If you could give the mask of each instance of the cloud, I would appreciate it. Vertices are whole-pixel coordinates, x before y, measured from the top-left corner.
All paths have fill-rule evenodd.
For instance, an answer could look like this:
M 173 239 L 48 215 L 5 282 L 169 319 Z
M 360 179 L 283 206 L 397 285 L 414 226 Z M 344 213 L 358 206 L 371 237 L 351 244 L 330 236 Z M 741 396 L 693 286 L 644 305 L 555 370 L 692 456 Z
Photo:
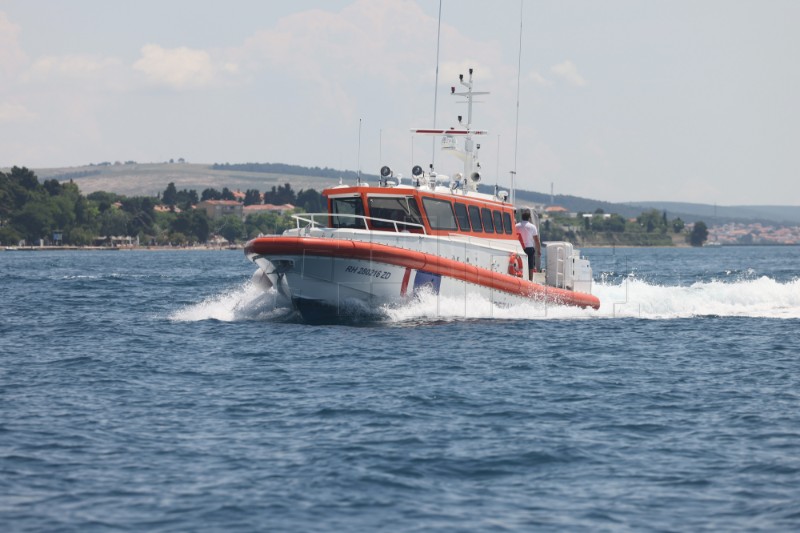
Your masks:
M 27 73 L 27 79 L 43 79 L 54 75 L 58 75 L 73 78 L 91 78 L 102 74 L 109 69 L 121 66 L 121 61 L 115 58 L 86 55 L 70 55 L 66 56 L 45 56 L 36 60 Z
M 259 31 L 246 40 L 241 46 L 228 51 L 230 61 L 241 66 L 241 75 L 253 79 L 280 79 L 282 84 L 294 84 L 293 90 L 311 94 L 316 107 L 334 113 L 340 121 L 354 121 L 364 104 L 353 97 L 358 91 L 353 85 L 374 84 L 400 93 L 423 78 L 433 80 L 434 70 L 432 48 L 435 44 L 436 20 L 427 15 L 416 3 L 399 0 L 376 2 L 369 0 L 357 0 L 337 12 L 320 9 L 304 10 L 281 18 L 274 26 Z M 424 68 L 420 67 L 421 57 L 429 57 L 430 61 Z
M 303 10 L 283 17 L 277 23 L 254 34 L 239 47 L 229 50 L 230 60 L 241 66 L 241 75 L 251 80 L 280 80 L 283 85 L 295 85 L 293 90 L 308 93 L 317 110 L 336 115 L 338 120 L 353 123 L 372 104 L 380 100 L 412 107 L 420 93 L 433 97 L 436 61 L 437 18 L 425 12 L 418 3 L 406 0 L 356 0 L 337 11 L 318 9 Z M 474 68 L 478 90 L 491 91 L 499 98 L 500 90 L 512 94 L 516 86 L 516 71 L 506 72 L 502 66 L 502 49 L 499 43 L 476 40 L 443 21 L 441 27 L 441 44 L 439 71 L 439 95 L 444 96 L 444 87 L 458 85 L 458 73 L 468 76 L 468 68 Z M 370 87 L 375 97 L 368 100 L 356 98 Z M 427 112 L 424 118 L 406 117 L 406 122 L 430 121 Z M 390 127 L 385 117 L 378 117 L 385 129 Z
M 552 85 L 551 81 L 545 78 L 537 71 L 532 71 L 527 76 L 528 80 L 535 84 L 543 87 L 547 87 Z
M 319 81 L 330 78 L 332 73 L 343 72 L 358 76 L 372 76 L 390 82 L 402 81 L 406 72 L 402 65 L 416 65 L 421 54 L 428 51 L 430 42 L 419 38 L 420 34 L 435 30 L 435 21 L 426 15 L 416 3 L 393 0 L 378 3 L 367 0 L 358 0 L 337 12 L 314 9 L 295 13 L 280 19 L 274 27 L 258 32 L 245 42 L 239 51 L 253 69 L 260 70 L 266 65 L 286 68 L 305 79 Z
M 569 60 L 565 60 L 565 61 L 550 68 L 552 73 L 566 82 L 579 87 L 588 84 L 578 71 L 576 66 Z
M 27 57 L 20 45 L 18 41 L 20 30 L 19 26 L 11 22 L 5 12 L 0 11 L 0 74 L 5 74 L 9 75 L 15 72 L 27 62 Z
M 35 114 L 30 111 L 22 104 L 4 103 L 0 103 L 0 123 L 21 122 L 35 118 Z
M 145 74 L 149 81 L 158 85 L 163 85 L 179 90 L 202 87 L 210 84 L 214 81 L 215 69 L 211 56 L 208 51 L 191 49 L 186 47 L 167 49 L 155 44 L 149 44 L 142 47 L 141 52 L 141 58 L 134 63 L 133 68 Z M 223 67 L 228 71 L 235 70 L 235 65 L 227 64 Z

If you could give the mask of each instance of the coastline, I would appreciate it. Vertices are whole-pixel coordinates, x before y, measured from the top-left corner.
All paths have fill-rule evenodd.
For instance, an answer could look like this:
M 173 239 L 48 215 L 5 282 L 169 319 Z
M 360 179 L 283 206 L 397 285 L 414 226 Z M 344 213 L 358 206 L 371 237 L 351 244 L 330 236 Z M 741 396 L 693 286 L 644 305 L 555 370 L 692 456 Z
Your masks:
M 127 247 L 108 247 L 86 246 L 42 246 L 20 247 L 6 247 L 0 251 L 9 252 L 26 252 L 49 251 L 103 251 L 107 252 L 118 251 L 132 252 L 137 251 L 241 251 L 244 246 L 237 245 L 233 246 L 193 246 L 189 247 L 167 246 L 149 246 Z

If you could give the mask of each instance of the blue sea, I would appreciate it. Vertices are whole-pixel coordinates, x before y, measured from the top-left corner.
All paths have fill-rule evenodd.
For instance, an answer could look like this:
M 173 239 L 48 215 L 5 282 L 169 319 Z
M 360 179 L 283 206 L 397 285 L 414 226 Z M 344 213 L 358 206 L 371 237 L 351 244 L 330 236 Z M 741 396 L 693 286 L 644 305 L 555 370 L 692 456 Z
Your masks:
M 711 247 L 695 249 L 587 249 L 602 306 L 599 311 L 552 307 L 496 308 L 489 300 L 450 301 L 429 295 L 375 316 L 333 325 L 305 325 L 270 293 L 259 292 L 249 281 L 254 268 L 239 251 L 0 252 L 0 529 L 4 531 L 291 532 L 392 531 L 796 531 L 800 529 L 800 247 Z

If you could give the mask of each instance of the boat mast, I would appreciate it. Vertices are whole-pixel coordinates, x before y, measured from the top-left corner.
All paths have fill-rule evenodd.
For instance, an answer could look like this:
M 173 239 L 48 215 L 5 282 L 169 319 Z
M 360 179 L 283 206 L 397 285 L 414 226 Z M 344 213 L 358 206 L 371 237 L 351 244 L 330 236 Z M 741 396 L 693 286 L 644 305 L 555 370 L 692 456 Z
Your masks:
M 445 137 L 443 140 L 443 148 L 455 145 L 453 135 L 457 133 L 464 135 L 464 148 L 461 156 L 464 160 L 464 178 L 469 183 L 472 190 L 477 190 L 477 184 L 481 179 L 481 175 L 476 169 L 480 169 L 480 164 L 477 160 L 477 155 L 475 152 L 475 146 L 472 139 L 472 135 L 483 135 L 487 133 L 486 131 L 476 130 L 472 130 L 472 114 L 474 98 L 477 95 L 486 95 L 490 92 L 479 92 L 473 91 L 473 69 L 469 68 L 469 78 L 465 83 L 463 74 L 459 74 L 459 81 L 461 85 L 467 88 L 467 92 L 456 92 L 455 87 L 451 87 L 451 94 L 457 96 L 462 96 L 466 98 L 467 110 L 467 121 L 465 131 L 445 131 Z M 458 118 L 460 125 L 462 122 L 462 118 L 460 115 Z M 478 150 L 481 145 L 477 145 Z
M 474 97 L 478 95 L 486 95 L 491 93 L 473 91 L 473 69 L 469 68 L 469 79 L 464 81 L 464 75 L 459 73 L 459 83 L 467 89 L 466 91 L 456 92 L 456 86 L 451 86 L 451 95 L 465 97 L 466 101 L 459 103 L 466 103 L 468 107 L 467 112 L 467 124 L 464 123 L 463 116 L 458 115 L 458 121 L 460 128 L 441 129 L 437 128 L 415 129 L 411 130 L 416 134 L 442 136 L 441 149 L 449 152 L 463 160 L 464 164 L 464 174 L 457 177 L 456 183 L 463 177 L 464 181 L 461 185 L 465 185 L 472 190 L 477 190 L 477 184 L 482 178 L 479 171 L 480 167 L 476 151 L 481 146 L 473 144 L 472 135 L 484 135 L 489 132 L 482 130 L 472 130 L 472 113 Z M 458 148 L 456 137 L 464 137 L 463 150 Z M 432 164 L 430 177 L 435 179 Z

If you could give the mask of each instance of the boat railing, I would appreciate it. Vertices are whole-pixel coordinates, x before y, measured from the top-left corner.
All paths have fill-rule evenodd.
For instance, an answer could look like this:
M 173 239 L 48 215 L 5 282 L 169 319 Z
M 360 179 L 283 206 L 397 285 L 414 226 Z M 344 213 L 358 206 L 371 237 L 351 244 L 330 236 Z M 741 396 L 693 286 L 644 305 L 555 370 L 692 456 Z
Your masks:
M 406 232 L 410 229 L 415 229 L 422 230 L 422 234 L 427 234 L 424 225 L 417 223 L 400 221 L 373 217 L 369 217 L 364 215 L 336 213 L 338 214 L 322 213 L 304 213 L 291 215 L 296 221 L 298 230 L 309 228 L 328 228 L 327 221 L 329 217 L 353 219 L 354 223 L 359 225 L 363 225 L 363 229 L 369 230 L 368 222 L 377 222 L 391 225 L 396 233 Z M 322 218 L 325 222 L 318 222 L 316 218 Z

